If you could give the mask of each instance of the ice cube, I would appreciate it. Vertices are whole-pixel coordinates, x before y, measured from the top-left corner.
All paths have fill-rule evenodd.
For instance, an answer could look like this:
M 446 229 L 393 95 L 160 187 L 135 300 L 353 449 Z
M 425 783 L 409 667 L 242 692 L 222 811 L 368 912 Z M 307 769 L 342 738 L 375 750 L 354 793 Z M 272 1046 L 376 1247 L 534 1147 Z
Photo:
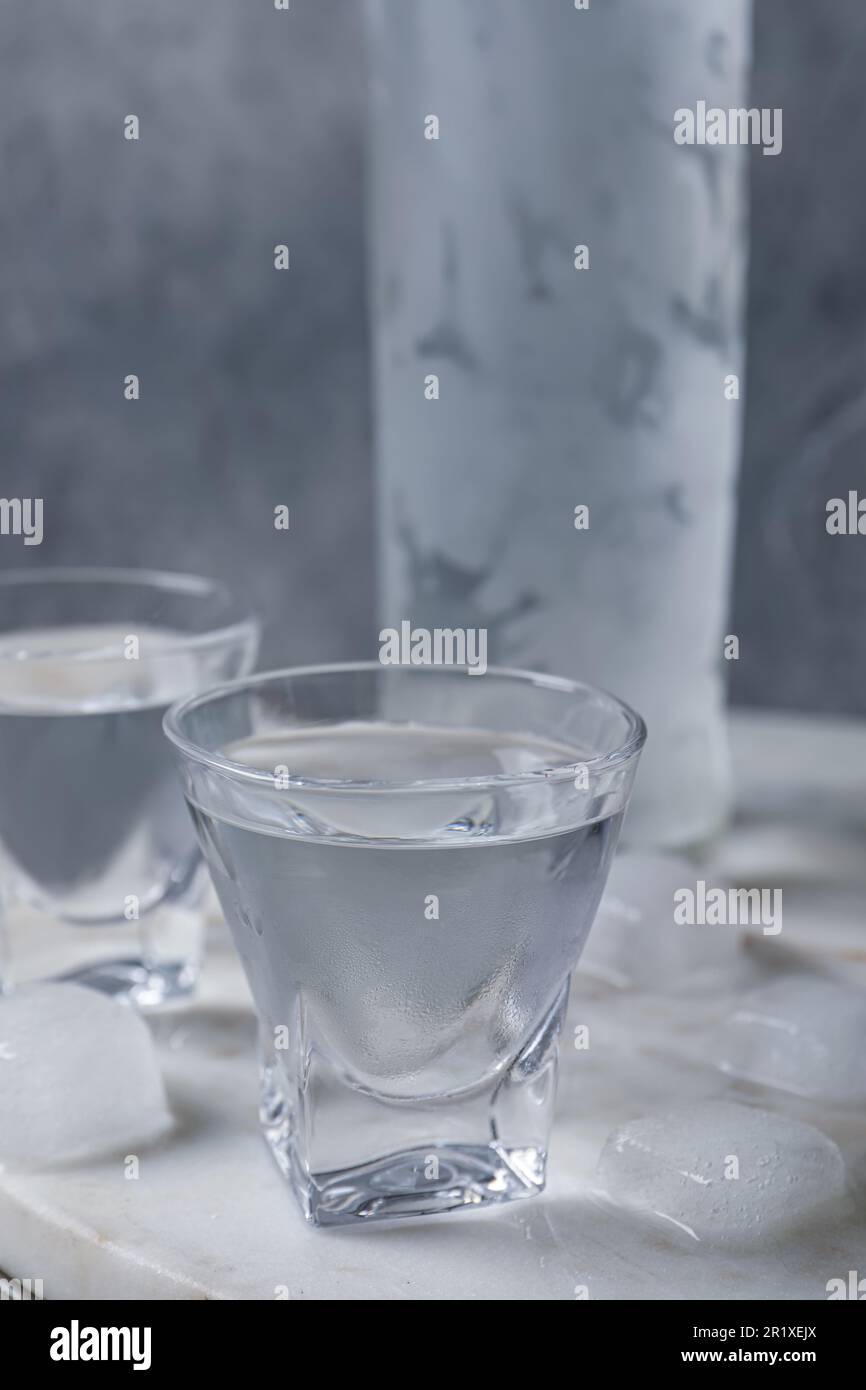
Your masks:
M 746 996 L 714 1036 L 712 1052 L 722 1071 L 738 1078 L 806 1097 L 816 1097 L 842 1106 L 866 1103 L 866 994 L 819 977 L 788 975 Z
M 695 891 L 698 874 L 693 864 L 682 858 L 661 854 L 627 853 L 616 856 L 594 925 L 579 964 L 579 974 L 586 973 L 619 987 L 651 990 L 699 987 L 702 976 L 709 980 L 717 978 L 719 970 L 736 964 L 741 933 L 736 926 L 684 924 L 675 921 L 675 893 L 683 888 Z
M 803 1221 L 813 1210 L 841 1196 L 844 1189 L 844 1165 L 836 1144 L 812 1126 L 785 1116 L 726 1100 L 712 1100 L 676 1111 L 629 1121 L 610 1134 L 599 1159 L 598 1174 L 607 1192 L 617 1201 L 668 1222 L 696 1240 L 741 1243 L 759 1240 Z
M 16 1163 L 47 1165 L 136 1149 L 163 1134 L 171 1124 L 155 1050 L 147 1025 L 132 1008 L 87 988 L 65 983 L 46 983 L 24 988 L 0 999 L 0 1159 Z

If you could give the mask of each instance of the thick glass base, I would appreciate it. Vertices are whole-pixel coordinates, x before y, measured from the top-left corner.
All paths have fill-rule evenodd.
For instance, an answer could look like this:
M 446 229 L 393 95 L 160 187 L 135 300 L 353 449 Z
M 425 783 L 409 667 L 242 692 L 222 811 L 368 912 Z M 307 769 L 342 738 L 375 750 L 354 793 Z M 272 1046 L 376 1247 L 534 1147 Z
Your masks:
M 505 1202 L 534 1195 L 543 1189 L 546 1154 L 538 1150 L 507 1151 L 494 1145 L 460 1148 L 445 1146 L 396 1154 L 364 1166 L 304 1180 L 297 1158 L 268 1137 L 277 1162 L 291 1181 L 306 1218 L 314 1225 L 323 1226 L 420 1216 Z
M 95 962 L 79 969 L 68 972 L 61 976 L 62 980 L 98 990 L 113 997 L 127 999 L 140 1008 L 151 1008 L 188 997 L 196 987 L 198 976 L 197 966 L 183 962 L 164 962 L 155 967 L 139 959 Z
M 548 1141 L 555 1095 L 559 1031 L 567 1000 L 567 985 L 534 1035 L 507 1069 L 466 1091 L 449 1095 L 390 1098 L 354 1086 L 315 1050 L 306 1052 L 297 1068 L 290 1068 L 288 1057 L 266 1050 L 262 1071 L 261 1124 L 278 1167 L 289 1182 L 308 1222 L 321 1227 L 471 1209 L 530 1197 L 544 1188 Z M 304 1078 L 301 1087 L 288 1081 L 291 1075 Z
M 163 903 L 138 921 L 92 925 L 59 921 L 40 911 L 13 903 L 4 922 L 0 913 L 0 994 L 37 981 L 62 980 L 92 988 L 117 998 L 126 999 L 141 1009 L 153 1008 L 188 997 L 197 987 L 204 940 L 204 919 L 198 891 L 183 902 Z

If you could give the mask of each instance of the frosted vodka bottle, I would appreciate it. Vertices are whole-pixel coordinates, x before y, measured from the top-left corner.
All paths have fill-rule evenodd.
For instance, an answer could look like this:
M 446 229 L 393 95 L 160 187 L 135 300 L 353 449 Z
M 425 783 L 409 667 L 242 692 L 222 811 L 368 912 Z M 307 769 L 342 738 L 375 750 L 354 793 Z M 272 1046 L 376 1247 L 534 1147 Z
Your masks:
M 739 438 L 745 226 L 745 150 L 737 145 L 677 144 L 675 111 L 744 106 L 751 12 L 748 0 L 632 0 L 578 10 L 569 3 L 493 0 L 369 0 L 374 90 L 371 223 L 383 625 L 487 627 L 491 661 L 570 675 L 611 688 L 645 715 L 650 735 L 626 831 L 631 840 L 674 845 L 700 841 L 719 827 L 727 804 L 723 653 Z

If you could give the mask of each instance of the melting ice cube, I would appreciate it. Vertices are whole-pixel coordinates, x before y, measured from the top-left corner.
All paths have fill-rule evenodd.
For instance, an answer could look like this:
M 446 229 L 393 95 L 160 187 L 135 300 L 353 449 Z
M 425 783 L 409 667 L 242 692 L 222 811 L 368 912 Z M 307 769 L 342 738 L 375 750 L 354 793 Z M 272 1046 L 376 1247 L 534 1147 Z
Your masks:
M 735 963 L 741 934 L 737 927 L 678 922 L 675 918 L 675 892 L 686 888 L 694 892 L 698 876 L 694 865 L 685 859 L 661 854 L 627 853 L 615 857 L 595 923 L 580 962 L 579 973 L 587 973 L 617 986 L 651 990 L 693 987 L 702 974 L 714 979 L 719 969 Z
M 828 980 L 805 976 L 788 976 L 746 996 L 715 1035 L 713 1051 L 721 1070 L 738 1078 L 808 1097 L 816 1097 L 845 1106 L 866 1102 L 866 994 Z
M 803 1221 L 814 1209 L 840 1196 L 844 1189 L 844 1165 L 836 1144 L 809 1124 L 731 1101 L 715 1100 L 665 1114 L 653 1115 L 625 1123 L 610 1135 L 600 1156 L 598 1174 L 608 1193 L 622 1203 L 668 1221 L 695 1239 L 736 1243 L 761 1239 Z
M 146 1144 L 166 1131 L 171 1123 L 156 1055 L 147 1025 L 131 1008 L 97 992 L 67 983 L 48 983 L 26 988 L 0 999 L 0 1158 L 7 1161 L 47 1164 L 76 1160 Z

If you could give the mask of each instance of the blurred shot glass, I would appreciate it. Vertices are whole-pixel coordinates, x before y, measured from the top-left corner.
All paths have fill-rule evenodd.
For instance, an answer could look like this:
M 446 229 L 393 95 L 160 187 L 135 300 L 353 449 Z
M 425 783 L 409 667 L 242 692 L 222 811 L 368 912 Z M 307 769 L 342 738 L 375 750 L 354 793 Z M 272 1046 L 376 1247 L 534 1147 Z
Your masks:
M 198 973 L 204 932 L 200 905 L 206 877 L 161 730 L 164 711 L 177 698 L 249 672 L 257 655 L 258 625 L 221 585 L 203 578 L 146 571 L 92 568 L 7 571 L 0 574 L 0 887 L 5 904 L 0 961 L 0 985 L 4 991 L 28 980 L 62 977 L 153 1007 L 192 990 Z

